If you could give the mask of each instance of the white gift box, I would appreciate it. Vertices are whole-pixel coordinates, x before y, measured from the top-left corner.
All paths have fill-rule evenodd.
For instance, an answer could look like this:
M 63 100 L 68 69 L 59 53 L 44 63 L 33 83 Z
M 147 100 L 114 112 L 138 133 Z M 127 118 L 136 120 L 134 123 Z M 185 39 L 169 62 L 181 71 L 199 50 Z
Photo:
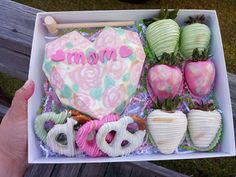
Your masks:
M 161 154 L 143 155 L 124 157 L 118 157 L 114 158 L 108 157 L 101 157 L 97 158 L 87 157 L 72 158 L 60 157 L 51 157 L 47 158 L 43 157 L 40 147 L 34 132 L 33 125 L 36 114 L 40 106 L 42 97 L 44 93 L 43 88 L 43 82 L 46 78 L 42 70 L 44 50 L 46 42 L 44 36 L 48 33 L 41 20 L 50 15 L 59 23 L 86 22 L 106 21 L 139 20 L 139 19 L 151 17 L 157 14 L 160 10 L 116 10 L 114 11 L 83 11 L 61 12 L 48 12 L 38 13 L 36 17 L 35 27 L 33 39 L 30 63 L 29 72 L 29 79 L 32 79 L 35 83 L 35 91 L 28 103 L 28 163 L 86 163 L 109 162 L 136 161 L 166 160 L 179 159 L 184 159 L 207 158 L 213 157 L 234 156 L 235 154 L 235 145 L 233 120 L 231 104 L 228 81 L 222 43 L 219 25 L 217 15 L 215 10 L 180 10 L 176 20 L 180 26 L 185 24 L 182 23 L 190 16 L 199 15 L 205 15 L 207 24 L 210 28 L 212 32 L 211 49 L 211 53 L 213 56 L 213 61 L 216 67 L 216 80 L 214 90 L 216 97 L 223 114 L 223 135 L 221 143 L 221 152 L 197 152 L 185 154 L 177 154 L 165 155 Z

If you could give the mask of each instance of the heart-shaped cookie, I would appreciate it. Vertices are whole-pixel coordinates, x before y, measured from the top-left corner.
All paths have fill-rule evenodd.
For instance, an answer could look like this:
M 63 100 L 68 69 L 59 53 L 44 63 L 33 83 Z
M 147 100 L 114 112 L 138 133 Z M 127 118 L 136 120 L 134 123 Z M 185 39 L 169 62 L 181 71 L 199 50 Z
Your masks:
M 55 90 L 57 95 L 62 103 L 76 109 L 93 117 L 100 118 L 110 113 L 119 113 L 123 111 L 130 98 L 134 95 L 138 84 L 145 58 L 145 54 L 141 42 L 137 33 L 117 28 L 105 27 L 93 43 L 77 32 L 74 31 L 63 36 L 47 44 L 43 66 L 43 70 L 48 79 Z

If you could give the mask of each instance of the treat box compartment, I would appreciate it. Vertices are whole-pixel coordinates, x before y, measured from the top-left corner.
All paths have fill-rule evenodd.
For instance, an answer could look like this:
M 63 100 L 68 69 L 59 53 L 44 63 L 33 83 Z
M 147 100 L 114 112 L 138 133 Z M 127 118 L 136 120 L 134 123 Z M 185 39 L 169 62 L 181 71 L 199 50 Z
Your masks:
M 36 17 L 35 27 L 33 39 L 32 48 L 28 78 L 34 80 L 35 84 L 35 91 L 28 103 L 28 163 L 86 163 L 109 162 L 134 161 L 168 160 L 179 159 L 185 159 L 208 158 L 212 157 L 235 156 L 235 144 L 232 111 L 227 74 L 221 37 L 217 15 L 215 10 L 180 10 L 176 20 L 181 26 L 188 16 L 201 15 L 205 15 L 208 24 L 212 32 L 211 49 L 211 53 L 213 56 L 213 61 L 216 67 L 216 78 L 214 91 L 221 110 L 223 113 L 223 135 L 221 145 L 221 152 L 199 152 L 184 154 L 176 154 L 166 155 L 160 154 L 146 155 L 122 157 L 118 157 L 114 158 L 108 157 L 90 158 L 92 157 L 76 158 L 51 157 L 47 158 L 43 157 L 38 142 L 34 133 L 33 125 L 34 119 L 41 103 L 41 99 L 43 95 L 43 81 L 45 80 L 45 76 L 42 70 L 42 66 L 44 53 L 45 41 L 44 37 L 48 32 L 42 22 L 43 18 L 49 15 L 53 17 L 59 23 L 85 22 L 108 21 L 135 20 L 137 21 L 142 18 L 146 18 L 151 17 L 157 14 L 160 10 L 117 10 L 113 11 L 83 11 L 61 12 L 48 12 L 38 13 Z

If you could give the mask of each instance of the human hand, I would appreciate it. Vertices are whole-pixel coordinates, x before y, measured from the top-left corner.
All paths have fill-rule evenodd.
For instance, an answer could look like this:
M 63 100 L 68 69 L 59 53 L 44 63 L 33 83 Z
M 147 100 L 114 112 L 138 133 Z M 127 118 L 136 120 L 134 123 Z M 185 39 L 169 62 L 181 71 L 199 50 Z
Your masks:
M 3 119 L 0 125 L 0 177 L 2 176 L 6 177 L 9 176 L 13 177 L 18 176 L 23 176 L 25 170 L 27 166 L 27 101 L 32 95 L 34 91 L 34 81 L 28 80 L 23 87 L 16 92 L 12 102 L 11 106 L 6 114 Z

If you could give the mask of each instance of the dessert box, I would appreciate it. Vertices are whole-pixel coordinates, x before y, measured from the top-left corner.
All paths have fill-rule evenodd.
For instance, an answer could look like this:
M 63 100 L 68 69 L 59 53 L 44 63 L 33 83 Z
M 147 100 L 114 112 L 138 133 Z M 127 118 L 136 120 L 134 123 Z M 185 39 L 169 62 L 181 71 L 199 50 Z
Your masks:
M 45 158 L 42 154 L 35 135 L 33 126 L 35 117 L 40 106 L 43 93 L 43 83 L 46 78 L 42 68 L 44 52 L 46 42 L 44 37 L 49 33 L 41 21 L 47 16 L 50 15 L 59 23 L 88 22 L 114 21 L 131 20 L 138 20 L 151 17 L 157 14 L 160 10 L 118 10 L 114 11 L 89 11 L 67 12 L 52 12 L 38 13 L 36 17 L 35 27 L 33 39 L 31 57 L 29 71 L 29 78 L 35 81 L 35 91 L 28 103 L 28 163 L 86 163 L 109 162 L 136 161 L 164 160 L 185 159 L 205 158 L 216 157 L 231 156 L 235 155 L 235 144 L 233 122 L 231 103 L 230 98 L 228 81 L 222 43 L 219 25 L 216 13 L 214 10 L 180 10 L 176 20 L 180 26 L 189 16 L 200 15 L 204 15 L 207 19 L 206 23 L 210 28 L 212 33 L 211 40 L 211 49 L 210 53 L 215 57 L 213 61 L 217 70 L 214 91 L 218 103 L 223 115 L 223 134 L 221 142 L 221 147 L 219 152 L 200 152 L 164 155 L 164 154 L 137 155 L 133 156 L 109 157 L 77 157 L 73 158 L 63 157 L 51 157 Z

